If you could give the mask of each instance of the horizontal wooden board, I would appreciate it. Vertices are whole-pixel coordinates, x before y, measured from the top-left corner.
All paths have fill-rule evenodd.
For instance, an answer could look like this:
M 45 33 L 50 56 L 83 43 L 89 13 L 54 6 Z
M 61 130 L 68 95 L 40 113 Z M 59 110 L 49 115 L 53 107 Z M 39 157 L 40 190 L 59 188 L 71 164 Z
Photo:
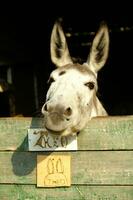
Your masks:
M 110 117 L 96 118 L 92 120 L 84 130 L 80 132 L 78 139 L 78 146 L 80 150 L 120 150 L 128 149 L 133 150 L 133 116 L 124 116 L 122 117 Z
M 37 188 L 33 185 L 0 185 L 0 199 L 3 200 L 17 200 L 15 199 L 28 200 L 132 200 L 133 198 L 133 186 L 73 186 L 69 188 L 42 188 Z
M 133 150 L 133 116 L 129 116 L 117 117 L 113 116 L 115 117 L 109 117 L 95 118 L 90 121 L 85 129 L 78 134 L 78 149 L 81 150 L 127 150 Z M 39 118 L 0 118 L 0 151 L 7 150 L 28 151 L 28 144 L 27 129 L 30 128 L 42 128 L 43 126 L 43 119 Z
M 53 153 L 53 155 L 71 155 L 71 170 L 72 168 L 71 174 L 72 184 L 89 184 L 93 185 L 98 184 L 124 185 L 128 185 L 133 184 L 133 151 L 79 151 L 77 152 L 73 152 L 69 153 L 67 152 L 57 153 Z M 36 159 L 37 153 L 29 152 L 0 152 L 0 183 L 5 183 L 28 184 L 36 184 Z M 47 152 L 40 155 L 49 155 Z

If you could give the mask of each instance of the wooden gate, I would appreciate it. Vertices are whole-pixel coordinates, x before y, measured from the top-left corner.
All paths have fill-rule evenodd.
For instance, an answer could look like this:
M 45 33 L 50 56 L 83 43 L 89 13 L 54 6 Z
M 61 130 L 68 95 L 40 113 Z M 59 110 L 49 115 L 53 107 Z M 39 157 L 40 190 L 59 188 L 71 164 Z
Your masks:
M 87 200 L 133 200 L 133 116 L 124 116 L 122 117 L 115 117 L 95 118 L 89 123 L 87 128 L 82 131 L 78 136 L 78 150 L 69 152 L 52 152 L 55 154 L 71 155 L 71 178 L 72 184 L 70 187 L 44 188 L 37 188 L 36 183 L 36 162 L 37 154 L 46 155 L 50 152 L 29 152 L 28 147 L 27 128 L 41 128 L 42 119 L 36 118 L 0 118 L 0 199 L 2 200 L 6 199 L 11 200 L 27 200 L 25 199 L 36 200 Z

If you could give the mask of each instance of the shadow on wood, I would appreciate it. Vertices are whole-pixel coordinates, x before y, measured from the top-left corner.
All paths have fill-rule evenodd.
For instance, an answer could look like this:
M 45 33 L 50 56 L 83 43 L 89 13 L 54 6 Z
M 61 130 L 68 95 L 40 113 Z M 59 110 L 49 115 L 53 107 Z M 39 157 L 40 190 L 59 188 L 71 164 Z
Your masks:
M 20 176 L 25 176 L 29 174 L 33 171 L 36 166 L 36 153 L 34 152 L 28 152 L 28 154 L 25 152 L 29 150 L 28 143 L 28 135 L 26 135 L 26 136 L 21 144 L 14 152 L 12 156 L 11 162 L 12 160 L 13 171 L 15 175 Z M 32 118 L 30 128 L 35 128 L 42 127 L 42 121 L 36 118 Z M 50 152 L 46 154 L 48 155 L 52 153 L 50 153 Z

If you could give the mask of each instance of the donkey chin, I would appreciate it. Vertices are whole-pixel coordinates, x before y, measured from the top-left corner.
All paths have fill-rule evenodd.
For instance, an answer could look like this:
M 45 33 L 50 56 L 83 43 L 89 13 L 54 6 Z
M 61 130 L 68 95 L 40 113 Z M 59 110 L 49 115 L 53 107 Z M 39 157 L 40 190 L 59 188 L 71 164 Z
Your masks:
M 53 113 L 49 114 L 45 113 L 44 116 L 44 125 L 46 129 L 47 129 L 49 133 L 57 135 L 61 135 L 65 136 L 68 135 L 72 134 L 71 135 L 76 133 L 80 131 L 76 128 L 77 127 L 73 125 L 72 120 L 70 123 L 69 119 L 67 119 L 61 115 L 57 113 Z

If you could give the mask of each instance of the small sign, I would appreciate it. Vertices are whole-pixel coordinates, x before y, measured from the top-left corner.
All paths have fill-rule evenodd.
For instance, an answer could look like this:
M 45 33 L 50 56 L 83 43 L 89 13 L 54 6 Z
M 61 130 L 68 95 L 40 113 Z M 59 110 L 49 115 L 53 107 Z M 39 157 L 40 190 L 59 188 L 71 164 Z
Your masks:
M 71 157 L 68 155 L 53 155 L 47 156 L 41 155 L 37 155 L 37 187 L 53 187 L 70 186 L 71 184 Z
M 28 135 L 29 151 L 56 151 L 73 150 L 77 150 L 77 136 L 76 134 L 67 136 L 60 136 L 51 134 L 45 129 L 28 129 Z

